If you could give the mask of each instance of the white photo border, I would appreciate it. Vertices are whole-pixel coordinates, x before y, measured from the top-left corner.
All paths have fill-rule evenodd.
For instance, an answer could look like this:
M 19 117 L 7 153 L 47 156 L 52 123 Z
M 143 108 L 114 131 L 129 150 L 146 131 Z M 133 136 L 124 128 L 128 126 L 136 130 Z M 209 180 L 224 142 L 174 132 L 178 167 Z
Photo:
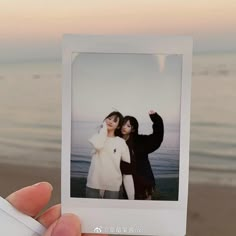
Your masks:
M 191 81 L 192 65 L 192 38 L 187 36 L 169 36 L 165 37 L 159 36 L 129 35 L 63 35 L 63 56 L 62 60 L 63 68 L 62 101 L 62 140 L 61 187 L 62 213 L 67 213 L 71 212 L 79 215 L 81 220 L 83 233 L 93 233 L 95 228 L 96 233 L 128 234 L 139 235 L 171 235 L 182 236 L 186 234 L 187 207 L 188 189 L 189 163 L 190 122 Z M 166 201 L 118 200 L 75 198 L 70 197 L 70 180 L 71 174 L 70 170 L 71 156 L 71 105 L 72 53 L 119 53 L 142 54 L 177 54 L 182 55 L 182 72 L 180 122 L 180 147 L 179 170 L 179 188 L 178 201 Z

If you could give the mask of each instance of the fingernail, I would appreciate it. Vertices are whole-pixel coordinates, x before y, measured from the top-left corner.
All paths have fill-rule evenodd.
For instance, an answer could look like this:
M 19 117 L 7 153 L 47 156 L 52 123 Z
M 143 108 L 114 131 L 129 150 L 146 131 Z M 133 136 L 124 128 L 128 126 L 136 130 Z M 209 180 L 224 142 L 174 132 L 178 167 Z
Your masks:
M 43 185 L 47 185 L 50 190 L 52 191 L 53 189 L 53 187 L 50 183 L 46 182 L 41 182 L 37 183 L 31 186 L 36 187 L 38 187 Z

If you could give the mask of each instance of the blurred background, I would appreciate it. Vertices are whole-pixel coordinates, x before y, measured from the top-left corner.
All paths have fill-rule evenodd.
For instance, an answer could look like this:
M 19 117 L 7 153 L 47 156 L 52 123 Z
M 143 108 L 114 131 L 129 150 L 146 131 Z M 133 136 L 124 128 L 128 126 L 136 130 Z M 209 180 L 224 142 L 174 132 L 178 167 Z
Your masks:
M 214 0 L 205 1 L 201 0 L 193 2 L 184 0 L 173 1 L 143 0 L 130 0 L 110 1 L 106 0 L 68 1 L 37 1 L 21 0 L 19 5 L 17 0 L 7 1 L 3 0 L 0 4 L 0 194 L 4 197 L 18 188 L 40 181 L 50 181 L 54 187 L 54 193 L 50 205 L 60 202 L 60 161 L 61 139 L 61 41 L 63 33 L 86 34 L 147 34 L 170 35 L 192 35 L 194 42 L 192 83 L 191 127 L 190 162 L 190 177 L 188 211 L 187 235 L 192 236 L 216 236 L 224 234 L 230 236 L 234 236 L 236 231 L 235 219 L 236 215 L 236 111 L 235 107 L 236 97 L 236 15 L 236 6 L 235 1 L 228 0 L 224 1 Z

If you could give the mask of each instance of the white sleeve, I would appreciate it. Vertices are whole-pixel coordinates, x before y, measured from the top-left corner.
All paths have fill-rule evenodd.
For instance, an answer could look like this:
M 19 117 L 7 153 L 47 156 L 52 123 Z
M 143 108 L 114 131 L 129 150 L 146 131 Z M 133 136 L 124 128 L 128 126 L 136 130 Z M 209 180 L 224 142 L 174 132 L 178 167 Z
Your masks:
M 100 129 L 98 134 L 93 135 L 89 140 L 89 141 L 93 146 L 96 150 L 102 149 L 106 140 L 107 136 L 107 127 L 105 122 L 104 122 L 101 129 Z
M 135 191 L 134 186 L 133 176 L 131 175 L 123 175 L 123 181 L 126 192 L 129 200 L 134 200 Z M 128 146 L 127 145 L 124 140 L 124 149 L 122 153 L 122 157 L 121 159 L 126 162 L 129 163 L 131 163 L 130 155 Z
M 134 200 L 135 191 L 134 187 L 133 176 L 131 175 L 123 175 L 123 182 L 127 195 L 129 200 Z

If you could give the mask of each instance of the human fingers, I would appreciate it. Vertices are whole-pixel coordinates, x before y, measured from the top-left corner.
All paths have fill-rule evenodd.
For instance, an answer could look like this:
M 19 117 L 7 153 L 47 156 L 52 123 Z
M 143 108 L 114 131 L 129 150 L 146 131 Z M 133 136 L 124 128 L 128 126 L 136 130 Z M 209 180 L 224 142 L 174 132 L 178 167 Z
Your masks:
M 79 219 L 76 215 L 72 214 L 64 214 L 48 228 L 44 235 L 45 236 L 81 236 L 81 228 Z
M 47 228 L 57 220 L 60 218 L 61 214 L 61 205 L 59 204 L 57 205 L 56 205 L 50 208 L 39 216 L 36 220 L 38 221 Z
M 21 189 L 9 195 L 6 199 L 7 200 L 17 209 L 23 213 L 28 215 L 34 217 L 39 213 L 48 202 L 50 200 L 51 194 L 53 188 L 52 187 L 49 183 L 45 182 L 40 182 L 40 183 L 30 186 Z
M 81 229 L 80 222 L 78 217 L 72 214 L 64 214 L 55 222 L 50 226 L 44 235 L 45 236 L 81 236 Z M 98 236 L 98 234 L 82 234 L 82 236 Z M 99 236 L 109 236 L 106 234 L 99 234 Z

